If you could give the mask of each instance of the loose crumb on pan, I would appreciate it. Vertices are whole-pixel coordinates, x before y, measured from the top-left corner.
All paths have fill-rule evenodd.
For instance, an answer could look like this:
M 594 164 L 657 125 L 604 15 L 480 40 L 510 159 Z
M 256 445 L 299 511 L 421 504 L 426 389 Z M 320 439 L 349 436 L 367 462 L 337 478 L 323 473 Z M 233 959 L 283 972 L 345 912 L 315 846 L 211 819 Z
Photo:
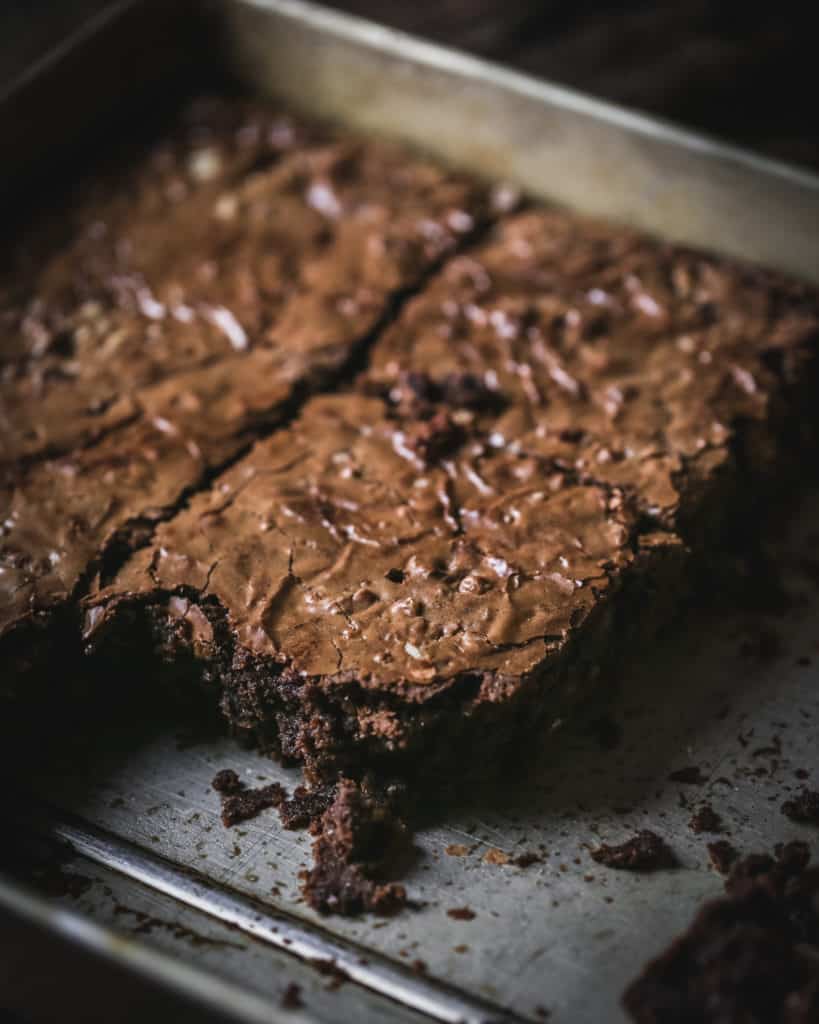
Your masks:
M 795 797 L 783 803 L 781 810 L 791 820 L 799 823 L 819 825 L 819 792 L 805 788 Z
M 524 869 L 538 863 L 542 863 L 542 856 L 532 851 L 525 851 L 509 859 L 510 863 L 520 868 Z
M 211 784 L 214 790 L 220 794 L 222 805 L 222 822 L 227 828 L 253 818 L 266 809 L 279 806 L 286 798 L 286 792 L 280 784 L 275 782 L 256 789 L 247 789 L 233 770 L 225 769 L 217 773 Z
M 495 865 L 504 865 L 510 862 L 510 856 L 502 850 L 495 848 L 490 848 L 484 855 L 482 859 L 485 863 Z
M 693 1022 L 700 1024 L 739 1024 L 743 1022 L 777 1022 L 784 1024 L 815 1024 L 819 1017 L 819 867 L 809 867 L 810 851 L 805 843 L 793 842 L 778 848 L 775 857 L 756 853 L 737 861 L 725 883 L 726 896 L 704 904 L 687 931 L 673 941 L 666 951 L 648 963 L 640 976 L 627 987 L 622 999 L 625 1010 L 636 1024 L 651 1024 Z
M 301 988 L 297 983 L 291 982 L 286 987 L 280 1000 L 282 1008 L 290 1010 L 296 1010 L 304 1007 L 304 1003 L 301 996 Z
M 592 859 L 599 863 L 611 868 L 636 871 L 650 871 L 659 869 L 676 867 L 678 863 L 675 853 L 662 838 L 650 830 L 640 830 L 635 836 L 623 843 L 615 846 L 604 844 L 590 852 Z
M 723 822 L 721 817 L 708 802 L 699 807 L 694 813 L 689 821 L 689 828 L 694 832 L 698 834 L 705 832 L 712 833 L 717 833 L 721 832 L 723 828 Z
M 733 845 L 727 840 L 721 839 L 709 844 L 707 848 L 710 860 L 715 870 L 721 874 L 726 875 L 730 872 L 731 868 L 739 856 L 739 853 Z
M 403 820 L 401 809 L 405 795 L 403 788 L 394 784 L 383 785 L 367 779 L 360 782 L 341 777 L 336 786 L 333 798 L 321 816 L 311 824 L 311 830 L 316 837 L 313 843 L 314 866 L 303 873 L 303 893 L 309 905 L 322 914 L 355 914 L 365 912 L 387 915 L 395 913 L 408 903 L 404 886 L 390 880 L 389 876 L 406 857 L 411 844 L 411 835 Z
M 450 844 L 445 848 L 445 852 L 448 856 L 459 857 L 467 856 L 470 852 L 470 847 L 462 844 Z
M 213 789 L 220 794 L 229 794 L 237 792 L 242 788 L 242 783 L 235 771 L 231 769 L 221 769 L 214 777 L 211 784 Z

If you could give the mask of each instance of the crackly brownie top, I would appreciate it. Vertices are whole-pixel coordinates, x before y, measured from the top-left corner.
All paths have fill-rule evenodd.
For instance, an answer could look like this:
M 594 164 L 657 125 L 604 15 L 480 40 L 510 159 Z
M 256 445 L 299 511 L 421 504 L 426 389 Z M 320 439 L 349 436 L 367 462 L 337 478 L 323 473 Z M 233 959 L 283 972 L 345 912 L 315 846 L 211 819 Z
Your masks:
M 196 107 L 180 129 L 139 164 L 96 188 L 66 216 L 66 239 L 41 260 L 22 251 L 18 271 L 0 294 L 0 633 L 71 593 L 83 577 L 92 577 L 111 543 L 127 554 L 129 532 L 141 535 L 209 472 L 237 454 L 305 388 L 314 388 L 338 370 L 384 314 L 390 302 L 487 216 L 489 200 L 485 187 L 389 144 L 327 134 L 264 108 L 216 103 Z
M 412 372 L 473 374 L 508 399 L 508 412 L 497 421 L 488 443 L 503 448 L 513 445 L 532 458 L 555 461 L 609 485 L 627 488 L 647 514 L 674 527 L 682 490 L 726 460 L 737 422 L 766 419 L 776 402 L 783 372 L 798 376 L 798 362 L 808 355 L 807 342 L 819 338 L 819 301 L 814 290 L 766 272 L 659 242 L 639 233 L 554 210 L 536 210 L 507 220 L 480 251 L 454 258 L 373 349 L 369 382 L 397 394 L 412 387 Z
M 88 636 L 115 620 L 120 600 L 152 593 L 182 618 L 205 597 L 222 605 L 241 649 L 275 659 L 300 675 L 432 691 L 460 674 L 491 671 L 496 678 L 513 677 L 536 667 L 604 606 L 629 566 L 679 547 L 678 533 L 731 458 L 730 440 L 740 420 L 764 422 L 775 413 L 784 374 L 798 374 L 818 322 L 813 293 L 769 276 L 555 211 L 534 211 L 508 219 L 485 246 L 451 261 L 376 343 L 357 393 L 314 399 L 291 429 L 264 442 L 174 520 L 88 605 Z
M 353 339 L 363 337 L 383 313 L 385 297 L 415 281 L 422 270 L 448 250 L 484 213 L 484 189 L 467 179 L 391 145 L 327 133 L 265 108 L 216 103 L 197 106 L 171 139 L 71 211 L 68 240 L 40 263 L 25 266 L 0 293 L 0 458 L 4 460 L 70 449 L 145 411 L 167 418 L 203 414 L 194 397 L 183 409 L 178 395 L 157 394 L 156 386 L 172 379 L 178 393 L 195 392 L 195 371 L 222 363 L 242 374 L 244 361 L 255 365 L 249 376 L 274 374 L 281 380 L 297 380 L 320 363 L 336 364 Z
M 511 673 L 523 671 L 585 619 L 615 572 L 632 559 L 628 513 L 602 488 L 573 483 L 510 451 L 488 450 L 463 417 L 443 412 L 438 420 L 402 422 L 382 400 L 349 393 L 311 399 L 295 425 L 263 442 L 180 515 L 158 529 L 154 544 L 137 554 L 109 588 L 93 599 L 86 620 L 89 637 L 115 612 L 119 596 L 157 590 L 218 599 L 232 621 L 239 643 L 254 653 L 285 659 L 297 671 L 312 676 L 340 676 L 352 671 L 361 682 L 428 685 L 478 665 Z

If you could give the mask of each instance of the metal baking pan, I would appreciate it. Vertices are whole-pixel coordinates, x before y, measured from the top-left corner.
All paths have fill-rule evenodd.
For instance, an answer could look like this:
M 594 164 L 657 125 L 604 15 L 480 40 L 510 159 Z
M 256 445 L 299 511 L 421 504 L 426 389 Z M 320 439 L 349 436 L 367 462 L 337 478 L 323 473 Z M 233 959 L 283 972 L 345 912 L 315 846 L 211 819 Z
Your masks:
M 90 880 L 83 893 L 41 898 L 12 874 L 0 883 L 0 904 L 204 1002 L 216 1012 L 244 1020 L 471 1021 L 512 1020 L 617 1021 L 619 992 L 641 965 L 684 927 L 703 898 L 720 892 L 720 881 L 707 865 L 705 840 L 686 827 L 693 806 L 709 798 L 741 850 L 763 849 L 808 832 L 783 818 L 778 804 L 800 768 L 819 778 L 814 738 L 819 705 L 818 595 L 799 568 L 819 506 L 814 498 L 793 521 L 777 559 L 799 601 L 777 629 L 780 656 L 770 661 L 740 655 L 772 623 L 725 608 L 694 617 L 632 672 L 615 708 L 623 739 L 609 750 L 579 727 L 554 737 L 527 777 L 433 818 L 417 837 L 418 857 L 405 882 L 421 908 L 384 921 L 320 919 L 298 899 L 298 872 L 309 859 L 309 837 L 282 831 L 273 812 L 232 831 L 223 830 L 210 780 L 220 767 L 293 787 L 299 775 L 219 737 L 181 748 L 170 725 L 114 725 L 100 746 L 54 765 L 36 749 L 16 767 L 27 795 L 15 832 L 49 835 L 72 844 L 71 870 Z M 0 103 L 0 129 L 15 143 L 2 186 L 50 139 L 49 91 L 75 82 L 67 67 L 95 69 L 77 112 L 91 126 L 101 97 L 144 96 L 169 68 L 207 77 L 218 64 L 256 90 L 371 133 L 394 135 L 486 176 L 514 180 L 532 194 L 819 281 L 819 179 L 804 172 L 377 26 L 294 0 L 225 0 L 185 9 L 131 0 L 52 62 L 45 61 Z M 648 824 L 672 842 L 682 867 L 645 877 L 609 872 L 590 861 L 586 844 L 619 839 Z M 692 787 L 669 781 L 670 772 L 694 763 L 706 781 Z M 329 960 L 350 980 L 339 988 L 313 967 Z M 282 1009 L 281 998 L 288 983 L 299 985 L 301 1009 Z M 525 850 L 540 855 L 526 870 L 499 862 Z M 474 912 L 472 920 L 456 920 L 445 911 L 466 906 Z

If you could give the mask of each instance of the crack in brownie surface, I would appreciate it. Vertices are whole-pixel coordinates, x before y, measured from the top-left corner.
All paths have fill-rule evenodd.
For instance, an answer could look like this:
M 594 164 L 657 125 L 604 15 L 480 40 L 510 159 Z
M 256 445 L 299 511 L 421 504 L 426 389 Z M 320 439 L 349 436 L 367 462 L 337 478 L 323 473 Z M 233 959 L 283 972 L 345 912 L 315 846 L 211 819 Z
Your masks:
M 819 324 L 815 292 L 775 277 L 554 211 L 533 211 L 504 221 L 487 244 L 450 262 L 376 343 L 357 391 L 313 399 L 293 426 L 263 442 L 175 519 L 87 604 L 87 639 L 96 650 L 140 613 L 164 636 L 171 618 L 181 647 L 195 647 L 205 675 L 221 685 L 228 718 L 320 775 L 402 755 L 430 768 L 446 735 L 448 750 L 478 722 L 514 734 L 524 716 L 542 724 L 541 708 L 564 669 L 588 680 L 623 653 L 652 615 L 661 620 L 687 563 L 686 547 L 719 530 L 711 521 L 743 474 L 754 487 L 771 467 L 789 389 L 807 373 Z M 179 635 L 179 613 L 168 611 L 180 599 L 217 608 L 229 640 L 216 645 Z
M 391 305 L 489 216 L 490 191 L 384 143 L 328 137 L 275 115 L 229 121 L 229 143 L 185 146 L 135 175 L 136 205 L 123 196 L 37 277 L 34 298 L 11 296 L 0 383 L 0 633 L 13 638 L 60 606 L 83 616 L 83 641 L 98 666 L 198 680 L 219 692 L 228 721 L 266 748 L 304 763 L 322 825 L 306 892 L 325 911 L 393 906 L 404 898 L 399 888 L 381 886 L 373 852 L 385 821 L 381 799 L 360 789 L 367 773 L 436 779 L 497 764 L 512 740 L 543 733 L 673 611 L 695 549 L 718 537 L 736 492 L 754 493 L 776 473 L 794 413 L 808 410 L 819 320 L 816 292 L 806 287 L 555 210 L 536 210 L 504 219 L 487 245 L 451 260 L 384 331 Z M 304 392 L 332 381 L 364 338 L 375 336 L 369 368 L 354 387 L 309 401 L 294 424 L 242 451 L 297 404 Z M 34 647 L 24 632 L 10 662 L 19 668 Z M 286 821 L 303 821 L 313 811 L 287 806 Z
M 315 389 L 337 374 L 391 308 L 391 303 L 487 217 L 488 190 L 394 146 L 303 128 L 288 116 L 253 108 L 227 112 L 219 104 L 175 151 L 160 147 L 106 199 L 81 207 L 74 238 L 26 279 L 28 289 L 11 288 L 2 315 L 0 397 L 0 639 L 46 620 L 50 611 L 83 589 L 112 550 L 119 562 L 191 493 L 244 450 L 255 435 L 279 423 L 307 389 Z M 20 670 L 33 643 L 27 631 L 9 656 L 10 674 Z

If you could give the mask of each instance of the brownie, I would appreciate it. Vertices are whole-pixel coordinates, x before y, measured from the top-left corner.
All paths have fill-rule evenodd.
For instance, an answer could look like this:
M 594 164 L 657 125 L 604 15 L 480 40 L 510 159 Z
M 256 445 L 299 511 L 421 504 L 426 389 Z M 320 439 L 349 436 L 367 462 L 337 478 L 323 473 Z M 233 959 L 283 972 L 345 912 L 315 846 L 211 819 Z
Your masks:
M 293 425 L 263 441 L 180 514 L 158 528 L 154 540 L 86 599 L 86 639 L 99 658 L 140 635 L 170 663 L 193 654 L 193 674 L 218 685 L 227 719 L 263 745 L 304 763 L 315 778 L 378 767 L 433 776 L 452 761 L 493 763 L 493 753 L 528 728 L 542 731 L 622 660 L 669 614 L 688 585 L 687 570 L 718 537 L 734 496 L 759 492 L 779 460 L 778 438 L 790 447 L 797 431 L 806 430 L 819 327 L 817 294 L 806 286 L 557 211 L 538 209 L 505 220 L 487 243 L 450 261 L 376 341 L 357 388 L 311 400 Z
M 397 147 L 302 127 L 287 116 L 241 104 L 232 112 L 217 104 L 174 148 L 162 147 L 72 212 L 68 239 L 34 270 L 23 255 L 0 314 L 0 648 L 11 682 L 42 648 L 55 611 L 111 575 L 131 550 L 148 541 L 155 524 L 297 406 L 306 391 L 324 385 L 339 373 L 399 297 L 488 216 L 488 189 Z
M 301 762 L 313 787 L 288 799 L 277 789 L 227 794 L 229 820 L 277 803 L 287 824 L 313 822 L 316 864 L 305 879 L 305 897 L 320 911 L 392 910 L 405 896 L 378 863 L 386 848 L 406 846 L 403 813 L 375 778 L 447 782 L 499 767 L 507 753 L 545 735 L 667 621 L 730 523 L 809 465 L 803 454 L 815 431 L 819 298 L 808 286 L 550 208 L 509 215 L 515 191 L 488 188 L 387 143 L 342 136 L 263 109 L 215 104 L 162 148 L 73 207 L 62 240 L 41 260 L 24 251 L 2 299 L 0 397 L 0 653 L 4 689 L 14 688 L 25 669 L 82 648 L 90 676 L 206 688 L 236 732 L 286 759 Z M 470 244 L 492 219 L 499 221 L 488 240 Z M 367 351 L 367 367 L 351 380 L 356 355 Z
M 727 897 L 710 901 L 700 910 L 689 929 L 647 967 L 627 989 L 622 1000 L 629 1017 L 638 1024 L 680 1024 L 691 1021 L 713 1024 L 744 1024 L 751 1021 L 808 1024 L 819 1019 L 819 868 L 809 866 L 809 853 L 804 843 L 789 843 L 776 858 L 754 854 L 736 863 L 726 884 Z
M 256 375 L 299 379 L 319 362 L 333 367 L 378 321 L 390 296 L 413 284 L 461 236 L 469 234 L 482 214 L 483 190 L 474 183 L 393 146 L 330 133 L 272 109 L 217 104 L 193 120 L 197 130 L 177 128 L 175 150 L 162 143 L 143 158 L 139 168 L 101 185 L 70 214 L 69 240 L 11 279 L 14 287 L 0 304 L 2 461 L 74 448 L 143 411 L 142 390 L 196 370 L 226 364 L 241 375 L 244 361 L 255 363 Z M 170 397 L 161 392 L 147 403 L 151 412 Z
M 776 450 L 771 437 L 785 414 L 785 395 L 801 377 L 806 396 L 817 379 L 801 364 L 814 360 L 819 323 L 816 290 L 777 275 L 657 241 L 637 232 L 554 210 L 534 210 L 506 220 L 483 248 L 451 260 L 372 350 L 370 381 L 400 391 L 412 373 L 468 374 L 491 383 L 509 402 L 507 415 L 494 423 L 487 447 L 517 448 L 521 456 L 627 493 L 639 511 L 659 528 L 681 532 L 689 539 L 703 529 L 702 498 L 715 480 L 736 475 L 740 459 L 754 459 L 756 470 L 774 467 Z
M 255 167 L 268 169 L 260 178 L 274 177 L 279 164 L 307 142 L 308 130 L 288 116 L 239 103 L 210 100 L 192 104 L 158 142 L 133 152 L 68 193 L 62 209 L 22 237 L 0 288 L 0 423 L 3 440 L 0 462 L 70 451 L 137 415 L 136 392 L 167 377 L 228 357 L 235 349 L 212 309 L 228 305 L 243 328 L 252 307 L 225 272 L 241 231 L 249 232 L 247 242 L 258 250 L 264 236 L 239 209 L 235 193 L 247 188 Z M 292 238 L 306 248 L 319 229 L 307 210 L 304 229 Z
M 449 705 L 467 719 L 479 702 L 503 703 L 542 666 L 557 660 L 574 633 L 587 622 L 586 654 L 591 655 L 591 624 L 606 630 L 604 610 L 628 563 L 663 556 L 663 545 L 650 543 L 638 552 L 632 547 L 633 517 L 602 488 L 573 483 L 520 489 L 514 475 L 518 457 L 500 452 L 476 473 L 449 474 L 442 464 L 418 466 L 399 438 L 401 424 L 384 401 L 354 393 L 312 398 L 295 424 L 263 441 L 179 515 L 158 527 L 153 542 L 135 555 L 108 586 L 88 595 L 85 625 L 86 642 L 102 659 L 112 643 L 115 661 L 131 638 L 149 633 L 143 649 L 160 651 L 172 660 L 193 649 L 204 675 L 218 680 L 230 721 L 323 775 L 367 757 L 410 752 L 414 741 L 424 741 L 438 713 Z
M 403 886 L 384 877 L 395 862 L 400 862 L 409 844 L 408 832 L 400 814 L 403 793 L 394 787 L 373 785 L 367 778 L 362 782 L 340 778 L 333 799 L 313 827 L 316 837 L 313 844 L 314 866 L 306 872 L 304 890 L 307 901 L 319 912 L 352 915 L 367 911 L 383 915 L 395 913 L 406 904 L 406 893 Z

